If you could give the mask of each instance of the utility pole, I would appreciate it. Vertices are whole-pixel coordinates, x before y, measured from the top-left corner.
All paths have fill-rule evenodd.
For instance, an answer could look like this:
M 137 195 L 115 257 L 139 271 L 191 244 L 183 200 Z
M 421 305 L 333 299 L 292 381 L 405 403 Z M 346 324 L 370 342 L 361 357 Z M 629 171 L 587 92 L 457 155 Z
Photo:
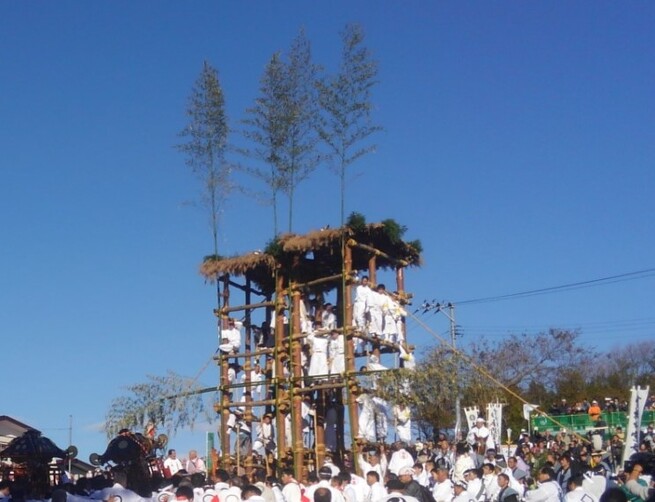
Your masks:
M 454 305 L 449 302 L 448 305 L 449 313 L 448 317 L 450 322 L 450 328 L 451 342 L 453 349 L 453 354 L 456 354 L 456 340 L 457 334 L 456 329 L 455 314 Z M 456 380 L 457 390 L 455 404 L 456 407 L 455 412 L 456 417 L 455 430 L 456 437 L 461 428 L 461 408 L 460 404 L 461 398 L 458 378 L 456 375 Z
M 453 357 L 457 357 L 456 341 L 457 333 L 457 326 L 455 318 L 455 306 L 450 302 L 444 305 L 437 303 L 424 302 L 422 308 L 425 308 L 424 313 L 431 310 L 442 313 L 442 314 L 449 319 L 450 325 L 451 344 L 453 351 Z M 461 400 L 461 395 L 457 372 L 455 375 L 456 388 L 455 405 L 455 415 L 456 419 L 455 426 L 455 436 L 456 438 L 461 428 L 461 408 L 460 404 Z M 444 307 L 448 307 L 448 312 L 444 311 Z

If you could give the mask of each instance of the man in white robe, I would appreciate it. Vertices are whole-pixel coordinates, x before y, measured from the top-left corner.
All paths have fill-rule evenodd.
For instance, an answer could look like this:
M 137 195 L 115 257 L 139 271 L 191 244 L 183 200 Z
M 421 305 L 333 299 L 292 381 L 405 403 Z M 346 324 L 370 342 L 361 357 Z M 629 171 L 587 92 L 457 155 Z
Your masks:
M 276 448 L 274 440 L 274 428 L 272 422 L 272 415 L 266 414 L 262 417 L 262 421 L 258 426 L 256 430 L 256 439 L 253 446 L 253 450 L 257 452 L 259 455 L 264 456 L 269 452 L 274 452 Z
M 399 441 L 411 443 L 411 409 L 405 404 L 393 405 L 393 414 L 397 436 Z
M 358 437 L 364 439 L 369 442 L 374 442 L 377 440 L 376 435 L 375 410 L 375 405 L 370 395 L 363 393 L 356 398 L 359 410 L 358 425 L 359 432 Z
M 307 337 L 307 341 L 310 345 L 312 354 L 309 365 L 308 374 L 311 377 L 322 376 L 326 377 L 329 373 L 328 358 L 328 345 L 329 341 L 327 335 L 309 334 Z M 314 383 L 316 380 L 312 380 Z
M 371 337 L 381 338 L 383 334 L 384 324 L 384 316 L 387 302 L 386 301 L 386 295 L 384 295 L 385 288 L 383 284 L 379 284 L 375 291 L 371 291 L 368 298 L 367 307 L 369 318 L 368 332 Z
M 241 345 L 241 334 L 239 328 L 238 328 L 234 319 L 228 319 L 228 328 L 220 330 L 219 343 L 219 349 L 226 354 L 237 354 Z
M 367 322 L 366 321 L 366 315 L 368 300 L 371 290 L 368 284 L 368 276 L 363 276 L 360 281 L 359 285 L 355 289 L 355 297 L 353 305 L 353 326 L 354 326 L 364 333 L 366 333 Z
M 324 309 L 321 315 L 322 321 L 321 326 L 323 330 L 332 330 L 337 328 L 337 321 L 336 316 L 333 311 L 333 307 L 331 303 L 327 303 L 324 305 Z
M 345 370 L 344 340 L 342 335 L 337 331 L 332 331 L 330 335 L 328 350 L 330 370 L 330 376 L 341 376 Z
M 432 475 L 435 481 L 432 491 L 433 496 L 436 502 L 451 502 L 454 496 L 453 491 L 453 484 L 449 477 L 449 469 L 445 467 L 439 467 L 434 469 Z

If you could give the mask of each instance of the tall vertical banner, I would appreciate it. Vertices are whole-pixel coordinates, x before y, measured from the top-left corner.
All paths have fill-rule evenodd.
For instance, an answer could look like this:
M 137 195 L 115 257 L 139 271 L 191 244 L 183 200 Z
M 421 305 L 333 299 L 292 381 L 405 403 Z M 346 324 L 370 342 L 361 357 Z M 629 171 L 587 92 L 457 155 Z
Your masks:
M 493 440 L 495 447 L 498 448 L 501 444 L 502 422 L 502 416 L 503 404 L 499 403 L 487 403 L 487 426 L 490 432 L 490 436 Z
M 635 387 L 631 387 L 631 393 L 627 427 L 623 452 L 622 463 L 628 460 L 632 454 L 637 452 L 640 441 L 641 429 L 641 423 L 644 409 L 649 392 L 649 386 L 645 388 Z
M 477 405 L 472 407 L 465 407 L 464 410 L 467 422 L 468 428 L 470 431 L 476 423 L 476 420 L 479 416 L 479 409 Z

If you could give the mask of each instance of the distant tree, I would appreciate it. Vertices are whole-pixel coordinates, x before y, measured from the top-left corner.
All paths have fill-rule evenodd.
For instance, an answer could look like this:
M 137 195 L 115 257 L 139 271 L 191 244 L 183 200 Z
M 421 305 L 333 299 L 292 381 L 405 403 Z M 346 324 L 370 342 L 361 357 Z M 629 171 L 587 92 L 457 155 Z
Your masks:
M 511 426 L 520 426 L 522 403 L 514 395 L 518 395 L 527 400 L 535 399 L 538 405 L 542 400 L 550 401 L 555 391 L 556 375 L 562 370 L 572 367 L 585 367 L 587 360 L 595 355 L 578 344 L 578 332 L 552 329 L 547 332 L 534 335 L 514 335 L 495 343 L 483 340 L 470 346 L 468 350 L 454 353 L 449 345 L 441 344 L 428 353 L 418 365 L 417 371 L 391 371 L 382 377 L 378 392 L 382 397 L 392 402 L 406 402 L 412 407 L 415 419 L 436 429 L 454 425 L 453 405 L 458 388 L 461 392 L 463 405 L 478 405 L 482 409 L 487 403 L 497 401 L 507 403 L 506 417 L 511 417 Z M 403 383 L 412 391 L 408 393 L 400 392 Z
M 234 167 L 226 160 L 229 130 L 225 109 L 225 100 L 217 72 L 206 60 L 191 93 L 187 109 L 188 124 L 179 134 L 187 140 L 176 148 L 186 155 L 186 163 L 202 183 L 202 202 L 209 212 L 213 243 L 214 256 L 219 256 L 219 244 L 220 217 L 228 196 L 233 188 L 231 176 Z M 220 308 L 220 293 L 217 300 Z
M 378 64 L 372 57 L 370 51 L 364 45 L 364 32 L 358 24 L 348 25 L 342 32 L 342 55 L 340 68 L 337 74 L 325 78 L 318 82 L 320 104 L 323 111 L 319 129 L 320 137 L 330 150 L 333 169 L 340 178 L 340 221 L 343 226 L 345 215 L 346 175 L 347 168 L 362 156 L 375 150 L 375 144 L 361 144 L 373 134 L 383 129 L 372 122 L 371 115 L 373 107 L 371 100 L 371 90 L 377 83 Z
M 127 387 L 127 395 L 116 398 L 111 402 L 106 416 L 105 429 L 108 438 L 113 437 L 120 429 L 125 428 L 136 430 L 142 429 L 148 421 L 152 421 L 160 430 L 165 430 L 169 435 L 184 427 L 193 427 L 198 417 L 204 414 L 206 419 L 211 420 L 212 415 L 205 413 L 206 405 L 195 381 L 170 371 L 164 376 L 148 376 L 148 381 Z
M 589 388 L 586 396 L 605 397 L 619 397 L 627 399 L 630 387 L 638 385 L 643 387 L 647 385 L 655 389 L 655 340 L 639 341 L 615 347 L 595 359 L 588 371 L 589 379 Z
M 318 69 L 311 59 L 311 45 L 302 30 L 291 46 L 287 63 L 282 60 L 280 53 L 275 53 L 267 65 L 260 83 L 260 95 L 255 101 L 255 105 L 246 111 L 244 136 L 257 146 L 243 150 L 244 154 L 268 163 L 268 168 L 251 168 L 247 170 L 264 181 L 270 189 L 274 216 L 274 234 L 277 234 L 277 197 L 280 191 L 287 195 L 289 204 L 288 221 L 288 230 L 292 232 L 294 200 L 297 186 L 313 172 L 319 163 L 317 125 L 318 114 L 316 90 L 316 77 Z

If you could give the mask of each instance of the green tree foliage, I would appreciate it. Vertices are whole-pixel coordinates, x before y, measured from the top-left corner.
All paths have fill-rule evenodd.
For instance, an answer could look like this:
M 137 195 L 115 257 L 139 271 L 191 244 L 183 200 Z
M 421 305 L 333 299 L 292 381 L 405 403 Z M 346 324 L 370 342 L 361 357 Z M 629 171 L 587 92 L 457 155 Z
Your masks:
M 373 107 L 371 100 L 371 92 L 377 81 L 378 65 L 364 43 L 364 33 L 359 25 L 348 25 L 341 34 L 342 40 L 342 56 L 339 72 L 335 75 L 328 76 L 318 82 L 320 105 L 323 111 L 319 129 L 320 138 L 327 145 L 331 155 L 331 163 L 340 180 L 341 208 L 341 225 L 343 225 L 345 214 L 346 171 L 348 167 L 365 154 L 375 151 L 375 144 L 362 144 L 374 133 L 380 131 L 381 127 L 372 122 L 371 114 Z
M 204 415 L 206 419 L 210 420 L 210 415 L 205 412 L 207 408 L 196 384 L 193 380 L 181 376 L 169 370 L 166 376 L 148 376 L 146 382 L 127 387 L 127 395 L 116 398 L 111 402 L 107 415 L 104 428 L 108 438 L 114 437 L 120 429 L 127 428 L 133 430 L 142 429 L 148 421 L 152 421 L 160 430 L 165 430 L 168 434 L 176 432 L 180 428 L 188 427 L 192 428 L 198 418 Z
M 219 256 L 219 226 L 221 214 L 228 196 L 233 188 L 231 176 L 234 167 L 226 160 L 229 130 L 225 110 L 225 102 L 217 71 L 207 62 L 204 62 L 203 68 L 191 92 L 186 113 L 188 120 L 187 126 L 179 133 L 186 141 L 176 147 L 185 155 L 187 164 L 202 183 L 202 202 L 209 212 L 213 241 L 214 255 Z
M 286 194 L 289 203 L 288 230 L 293 231 L 293 204 L 297 186 L 313 172 L 319 163 L 317 126 L 318 114 L 316 90 L 317 67 L 311 60 L 311 45 L 302 30 L 291 46 L 286 63 L 279 53 L 275 53 L 267 65 L 260 81 L 260 95 L 246 112 L 244 136 L 256 146 L 242 151 L 248 156 L 264 162 L 267 168 L 248 168 L 249 172 L 265 182 L 270 190 L 274 216 L 274 234 L 277 235 L 277 197 L 280 192 Z

